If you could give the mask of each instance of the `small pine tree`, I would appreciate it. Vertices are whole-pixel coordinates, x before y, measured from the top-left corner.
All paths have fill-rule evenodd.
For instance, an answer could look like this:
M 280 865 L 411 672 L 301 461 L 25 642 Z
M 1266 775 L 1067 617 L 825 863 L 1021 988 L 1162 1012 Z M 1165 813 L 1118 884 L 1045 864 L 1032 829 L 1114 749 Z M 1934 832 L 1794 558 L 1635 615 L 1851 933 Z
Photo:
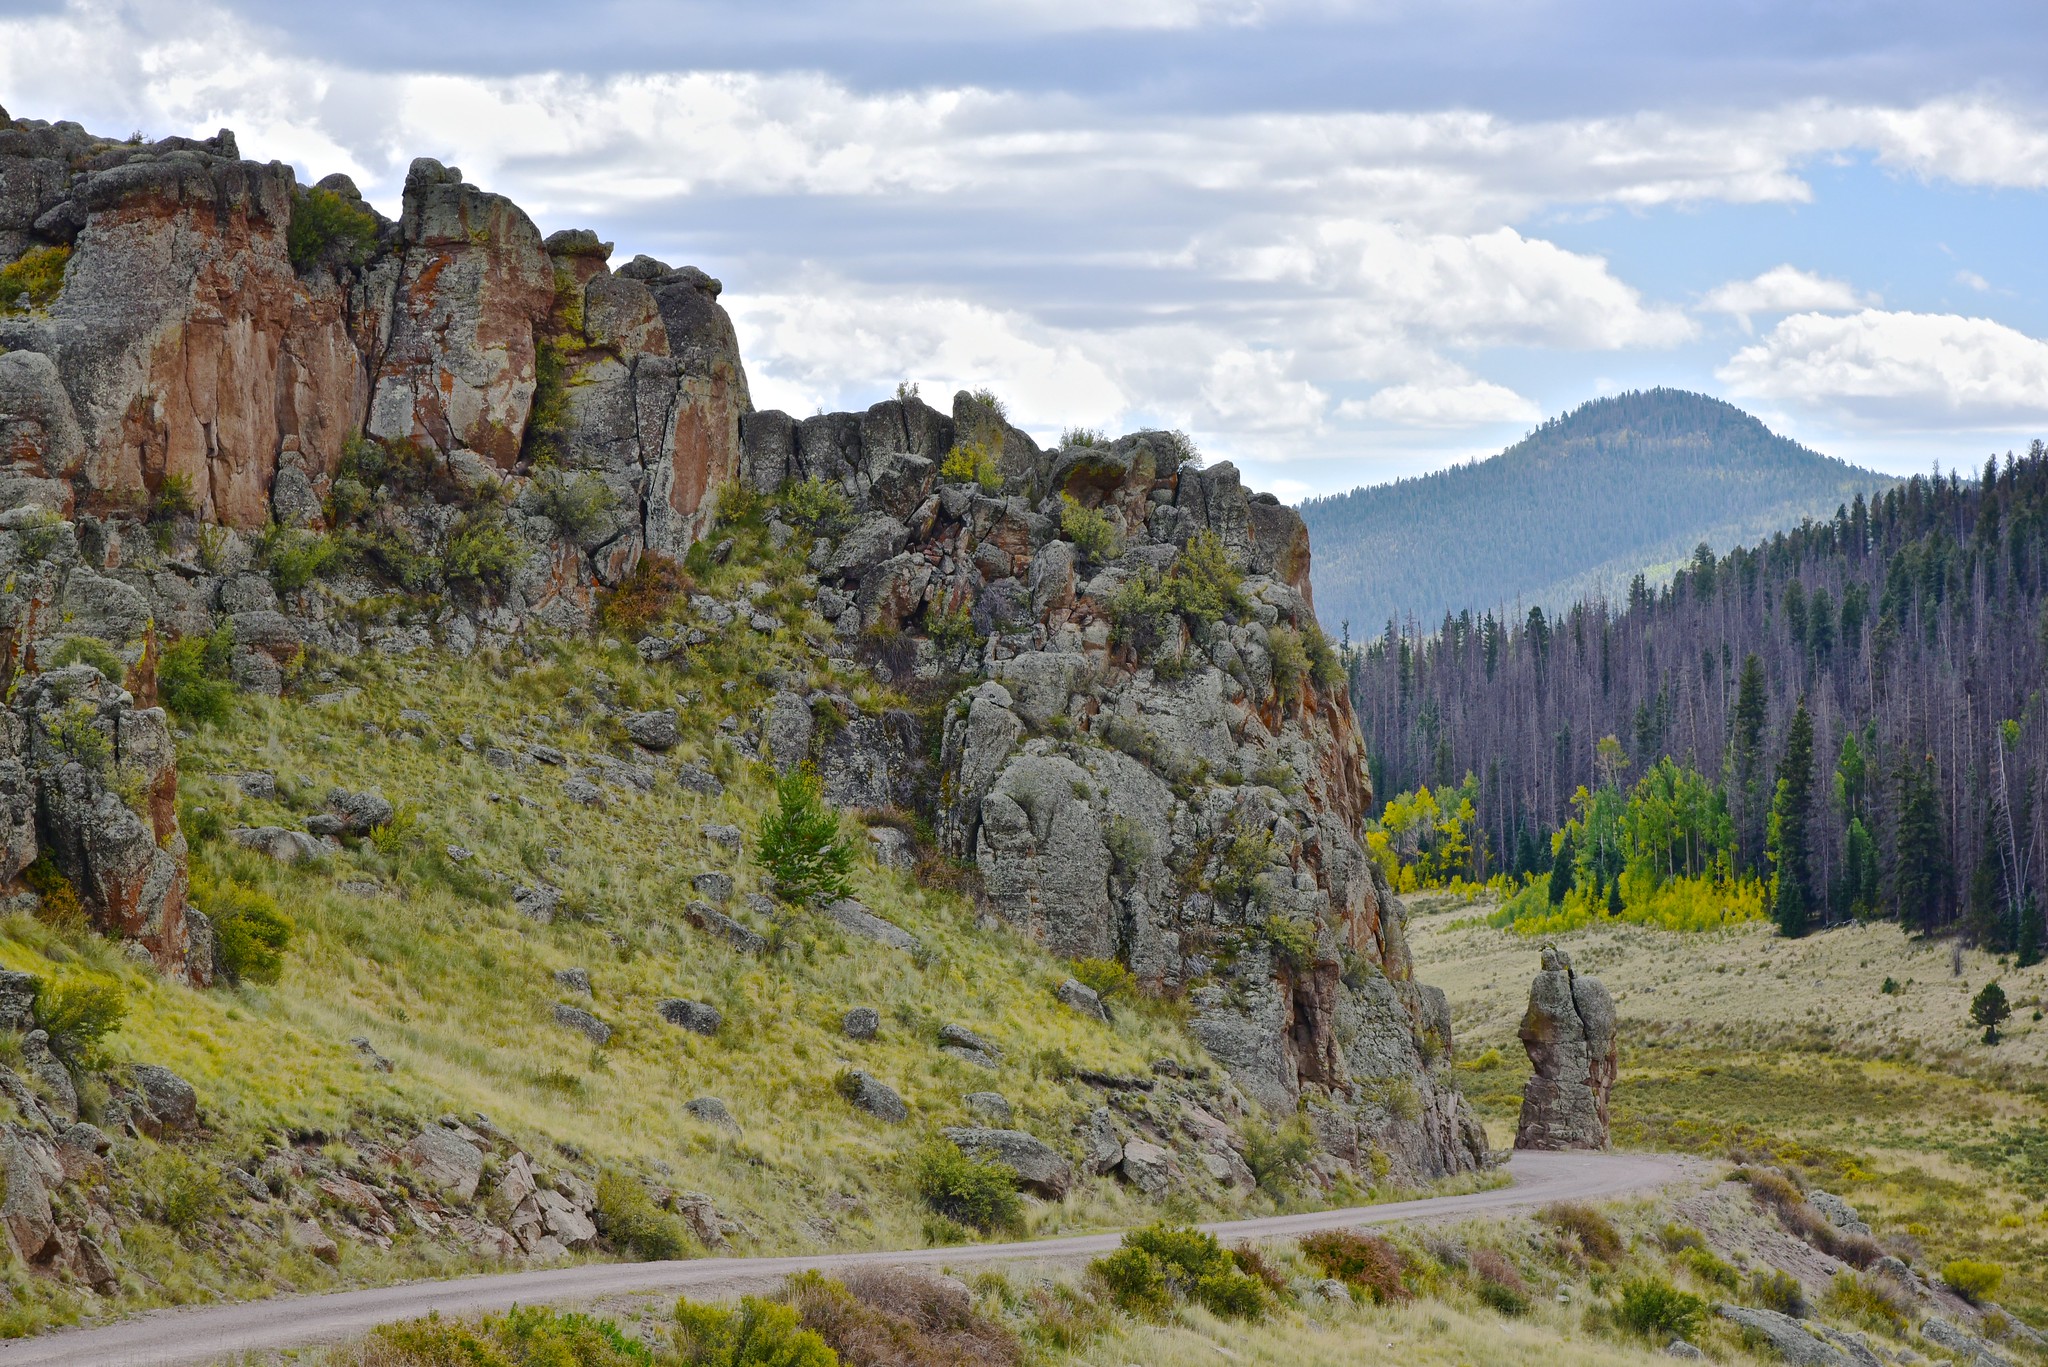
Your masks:
M 1900 771 L 1900 797 L 1893 884 L 1900 919 L 1928 934 L 1938 928 L 1943 918 L 1948 871 L 1943 845 L 1941 817 L 1934 762 L 1931 754 L 1923 764 L 1904 763 Z
M 1999 1041 L 1998 1028 L 2011 1014 L 2011 1007 L 2000 985 L 1994 981 L 1986 985 L 1973 999 L 1970 1011 L 1971 1020 L 1984 1028 L 1983 1043 L 1994 1046 Z
M 854 855 L 842 832 L 838 815 L 822 799 L 820 782 L 813 766 L 806 764 L 776 780 L 777 808 L 761 821 L 754 859 L 769 876 L 777 895 L 788 904 L 800 906 L 829 901 L 849 895 L 848 875 Z
M 1789 726 L 1770 822 L 1770 855 L 1775 867 L 1772 913 L 1782 935 L 1792 939 L 1804 935 L 1809 928 L 1812 906 L 1809 829 L 1812 803 L 1813 731 L 1811 717 L 1802 699 Z
M 1616 917 L 1621 916 L 1624 910 L 1624 904 L 1618 877 L 1608 885 L 1607 908 L 1609 915 Z
M 1576 859 L 1572 835 L 1567 831 L 1555 856 L 1550 876 L 1548 893 L 1551 906 L 1561 905 L 1572 890 L 1575 882 L 1574 867 Z

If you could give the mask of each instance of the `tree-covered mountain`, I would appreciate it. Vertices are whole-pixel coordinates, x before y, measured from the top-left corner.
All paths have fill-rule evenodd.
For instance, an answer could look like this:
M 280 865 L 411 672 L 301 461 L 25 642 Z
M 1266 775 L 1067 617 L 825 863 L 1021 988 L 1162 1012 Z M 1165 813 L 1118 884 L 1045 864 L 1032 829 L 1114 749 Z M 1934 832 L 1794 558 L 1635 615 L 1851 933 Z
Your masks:
M 1390 619 L 1434 623 L 1448 610 L 1564 605 L 1580 597 L 1618 590 L 1640 571 L 1658 583 L 1705 541 L 1720 553 L 1809 518 L 1827 517 L 1856 494 L 1880 489 L 1890 481 L 1774 434 L 1753 416 L 1710 396 L 1661 388 L 1592 401 L 1545 424 L 1496 457 L 1428 475 L 1306 502 L 1301 508 L 1315 548 L 1314 591 L 1323 621 L 1348 622 L 1359 635 L 1375 634 Z
M 1704 845 L 1725 847 L 1730 873 L 1769 881 L 1775 910 L 1794 928 L 1884 914 L 1928 932 L 1959 924 L 1979 944 L 2036 958 L 2048 942 L 2040 916 L 2048 901 L 2048 690 L 2048 449 L 2038 442 L 2022 457 L 1989 462 L 1981 472 L 1917 477 L 1845 512 L 1717 557 L 1704 548 L 1659 591 L 1636 579 L 1619 601 L 1585 600 L 1560 613 L 1533 607 L 1517 618 L 1463 612 L 1432 632 L 1386 633 L 1352 655 L 1352 693 L 1380 794 L 1457 784 L 1470 773 L 1471 820 L 1464 875 L 1544 872 L 1561 844 L 1548 838 L 1603 791 L 1655 798 L 1671 763 L 1690 773 L 1663 805 L 1687 808 L 1654 832 L 1620 836 L 1609 849 L 1608 882 L 1632 846 L 1678 868 L 1696 863 Z M 1800 905 L 1783 907 L 1787 883 L 1796 884 Z

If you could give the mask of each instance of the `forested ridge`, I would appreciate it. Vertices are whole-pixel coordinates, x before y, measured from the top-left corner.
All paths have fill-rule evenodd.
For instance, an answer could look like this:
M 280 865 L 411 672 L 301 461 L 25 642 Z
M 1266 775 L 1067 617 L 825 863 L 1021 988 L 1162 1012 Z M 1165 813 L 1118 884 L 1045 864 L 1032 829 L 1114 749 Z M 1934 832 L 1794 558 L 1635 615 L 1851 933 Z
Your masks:
M 2024 457 L 1989 461 L 1981 472 L 1919 476 L 1867 503 L 1860 495 L 1823 519 L 1718 557 L 1705 546 L 1660 590 L 1637 578 L 1623 602 L 1586 598 L 1560 613 L 1446 615 L 1434 633 L 1388 631 L 1351 654 L 1352 692 L 1381 795 L 1459 784 L 1472 803 L 1467 876 L 1548 871 L 1562 830 L 1604 791 L 1620 795 L 1647 778 L 1672 787 L 1674 768 L 1704 775 L 1702 830 L 1726 821 L 1733 875 L 1765 881 L 1778 919 L 1794 931 L 1855 915 L 1895 915 L 1924 930 L 1959 926 L 1988 946 L 2037 952 L 2048 850 L 2048 694 L 2048 450 L 2038 440 Z
M 1627 581 L 1636 571 L 1681 564 L 1700 540 L 1722 551 L 1831 510 L 1857 492 L 1875 492 L 1889 481 L 1775 435 L 1748 413 L 1706 395 L 1659 388 L 1597 400 L 1548 422 L 1496 457 L 1428 475 L 1305 502 L 1300 508 L 1315 547 L 1314 586 L 1321 618 L 1369 634 L 1390 618 L 1434 620 L 1440 612 L 1538 604 L 1550 609 Z

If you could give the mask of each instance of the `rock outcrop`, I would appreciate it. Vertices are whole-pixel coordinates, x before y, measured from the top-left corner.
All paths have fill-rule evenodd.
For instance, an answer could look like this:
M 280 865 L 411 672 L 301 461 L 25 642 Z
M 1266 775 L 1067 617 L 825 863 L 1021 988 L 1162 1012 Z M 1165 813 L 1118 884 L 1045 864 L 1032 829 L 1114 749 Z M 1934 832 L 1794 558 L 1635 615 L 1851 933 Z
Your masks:
M 1524 1149 L 1605 1149 L 1609 1141 L 1609 1098 L 1617 1068 L 1616 1018 L 1612 1000 L 1599 980 L 1574 972 L 1568 953 L 1546 945 L 1519 1032 L 1534 1069 L 1525 1087 L 1515 1146 Z
M 1359 841 L 1374 796 L 1339 660 L 1314 619 L 1302 520 L 1223 463 L 1204 469 L 1183 437 L 1156 431 L 1044 450 L 985 397 L 961 392 L 943 412 L 909 393 L 852 414 L 753 412 L 735 335 L 711 276 L 641 256 L 612 270 L 612 247 L 584 229 L 544 234 L 517 206 L 430 159 L 412 164 L 397 221 L 383 220 L 342 176 L 305 188 L 286 166 L 242 161 L 232 135 L 117 144 L 70 124 L 0 120 L 0 265 L 34 250 L 65 265 L 55 294 L 0 303 L 0 684 L 41 674 L 66 650 L 131 676 L 88 689 L 100 732 L 147 778 L 146 814 L 52 750 L 47 688 L 18 690 L 18 782 L 0 752 L 0 875 L 9 883 L 46 847 L 104 927 L 141 940 L 165 969 L 194 975 L 186 912 L 168 740 L 153 703 L 154 636 L 210 638 L 240 687 L 278 693 L 316 656 L 517 648 L 525 632 L 587 629 L 600 591 L 704 536 L 729 478 L 771 503 L 801 481 L 844 510 L 823 520 L 779 506 L 775 545 L 806 534 L 826 649 L 937 707 L 865 715 L 789 688 L 756 720 L 748 753 L 785 767 L 811 760 L 841 806 L 922 809 L 946 853 L 975 867 L 987 908 L 1065 958 L 1118 960 L 1146 990 L 1187 994 L 1197 1034 L 1250 1102 L 1310 1118 L 1329 1164 L 1422 1179 L 1484 1163 L 1484 1134 L 1444 1075 L 1454 1053 L 1444 997 L 1413 980 L 1399 903 Z M 644 659 L 669 659 L 721 631 L 773 631 L 781 623 L 750 602 L 706 603 L 700 628 L 638 643 Z M 366 824 L 339 808 L 306 835 L 264 828 L 235 837 L 286 858 L 316 857 Z M 846 935 L 920 955 L 918 940 L 856 902 L 826 909 Z M 563 792 L 596 806 L 635 769 L 566 773 Z M 626 729 L 650 753 L 674 744 L 675 717 L 648 712 Z M 751 933 L 709 903 L 691 904 L 697 924 L 729 938 Z M 602 1022 L 564 1004 L 557 1018 L 594 1034 Z M 519 905 L 545 920 L 540 894 L 522 887 Z M 1140 1146 L 1122 1169 L 1157 1176 Z

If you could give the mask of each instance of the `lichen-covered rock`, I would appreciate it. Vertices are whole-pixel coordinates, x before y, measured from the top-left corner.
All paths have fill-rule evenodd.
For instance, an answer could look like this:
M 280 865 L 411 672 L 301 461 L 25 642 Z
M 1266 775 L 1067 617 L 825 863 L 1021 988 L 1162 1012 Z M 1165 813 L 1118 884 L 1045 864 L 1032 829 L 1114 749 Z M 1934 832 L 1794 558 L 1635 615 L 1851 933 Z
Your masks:
M 722 1022 L 722 1013 L 707 1003 L 685 999 L 660 999 L 656 1004 L 657 1013 L 670 1024 L 691 1032 L 707 1036 L 715 1034 Z
M 1530 1002 L 1519 1033 L 1532 1062 L 1533 1072 L 1525 1087 L 1515 1147 L 1533 1149 L 1606 1148 L 1609 1138 L 1608 1101 L 1617 1070 L 1615 1014 L 1611 998 L 1598 980 L 1573 972 L 1568 954 L 1551 946 L 1542 950 L 1542 969 L 1532 983 Z
M 442 1125 L 427 1125 L 401 1150 L 401 1156 L 424 1181 L 454 1201 L 466 1202 L 474 1197 L 482 1175 L 482 1154 L 475 1146 Z
M 902 1123 L 908 1119 L 908 1109 L 900 1095 L 891 1087 L 864 1071 L 852 1070 L 840 1076 L 839 1091 L 851 1105 L 889 1123 Z

